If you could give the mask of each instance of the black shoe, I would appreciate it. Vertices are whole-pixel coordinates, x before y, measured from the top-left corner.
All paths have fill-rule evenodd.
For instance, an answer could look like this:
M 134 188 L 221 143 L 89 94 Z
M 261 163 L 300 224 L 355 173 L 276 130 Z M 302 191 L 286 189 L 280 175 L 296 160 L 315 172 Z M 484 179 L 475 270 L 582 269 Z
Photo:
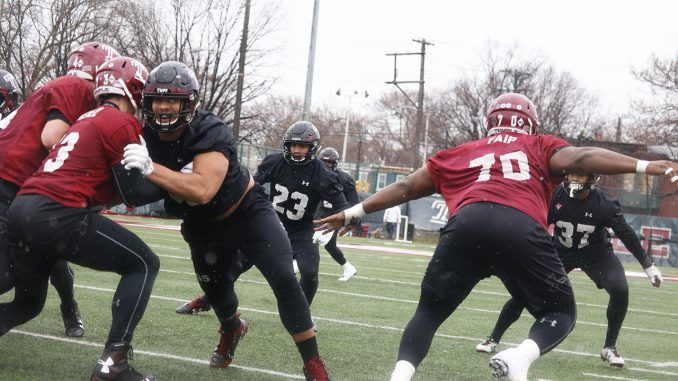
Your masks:
M 132 348 L 127 342 L 120 342 L 112 344 L 105 350 L 94 369 L 89 381 L 108 381 L 112 380 L 119 381 L 155 381 L 155 377 L 151 376 L 145 376 L 137 372 L 128 362 L 128 358 L 132 359 L 133 355 Z
M 73 301 L 71 307 L 69 308 L 63 304 L 60 306 L 62 318 L 64 323 L 66 336 L 73 337 L 82 337 L 84 334 L 84 327 L 83 323 L 81 319 L 80 313 L 77 302 Z

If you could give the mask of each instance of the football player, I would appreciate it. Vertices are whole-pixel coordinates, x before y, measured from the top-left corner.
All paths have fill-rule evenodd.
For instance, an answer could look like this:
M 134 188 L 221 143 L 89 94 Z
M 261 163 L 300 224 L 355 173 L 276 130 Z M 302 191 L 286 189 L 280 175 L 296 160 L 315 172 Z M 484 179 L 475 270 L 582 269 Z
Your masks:
M 625 362 L 616 349 L 616 342 L 628 308 L 629 290 L 623 266 L 613 250 L 607 228 L 611 228 L 642 266 L 653 287 L 660 287 L 662 280 L 661 273 L 643 248 L 637 236 L 624 218 L 619 201 L 612 196 L 596 187 L 599 176 L 592 174 L 569 173 L 563 185 L 553 194 L 549 211 L 548 223 L 553 225 L 557 251 L 567 273 L 578 267 L 585 272 L 598 288 L 604 289 L 610 295 L 607 311 L 608 327 L 601 358 L 612 366 L 623 367 Z M 486 341 L 477 345 L 475 350 L 492 354 L 507 328 L 520 317 L 523 307 L 513 297 L 504 306 L 493 331 Z
M 284 326 L 291 335 L 304 362 L 303 371 L 307 379 L 321 381 L 330 379 L 319 353 L 308 304 L 292 269 L 292 249 L 276 215 L 261 186 L 256 184 L 246 167 L 238 162 L 235 140 L 226 124 L 211 112 L 198 110 L 198 82 L 192 69 L 180 62 L 168 61 L 153 69 L 144 91 L 143 105 L 146 125 L 144 136 L 148 145 L 131 144 L 125 148 L 124 162 L 127 169 L 137 169 L 151 182 L 164 190 L 164 206 L 169 213 L 183 219 L 181 233 L 189 245 L 194 269 L 201 287 L 209 299 L 220 323 L 220 338 L 210 360 L 210 367 L 225 368 L 232 363 L 237 345 L 248 331 L 248 322 L 240 317 L 234 285 L 245 259 L 259 269 L 272 289 L 278 302 L 279 316 Z
M 11 113 L 18 108 L 21 102 L 21 92 L 17 81 L 13 74 L 5 70 L 0 69 L 0 120 L 4 119 Z M 0 129 L 5 127 L 7 123 L 0 123 Z
M 349 206 L 353 206 L 360 201 L 353 178 L 347 173 L 337 168 L 339 157 L 338 151 L 331 147 L 326 147 L 321 150 L 318 155 L 320 159 L 325 165 L 339 176 L 340 182 L 343 188 L 343 192 Z M 314 241 L 325 247 L 335 261 L 344 268 L 342 276 L 338 278 L 341 281 L 348 281 L 357 273 L 357 269 L 348 261 L 342 251 L 337 247 L 336 243 L 338 232 L 336 231 L 325 235 L 321 232 L 314 233 Z M 319 206 L 315 217 L 319 219 L 334 214 L 334 206 L 328 201 L 322 201 Z M 355 228 L 360 229 L 359 222 Z
M 319 247 L 313 241 L 314 234 L 313 215 L 321 200 L 325 200 L 333 206 L 335 212 L 346 208 L 347 203 L 338 175 L 321 163 L 317 156 L 320 145 L 320 135 L 317 129 L 312 123 L 305 121 L 298 121 L 288 128 L 283 138 L 283 153 L 275 153 L 264 157 L 253 179 L 260 185 L 270 183 L 269 197 L 286 232 L 292 247 L 293 257 L 297 264 L 301 276 L 299 282 L 310 307 L 318 287 L 319 257 Z M 209 304 L 203 296 L 176 308 L 178 313 L 190 313 L 198 308 L 206 308 Z M 246 261 L 242 271 L 247 271 L 252 265 Z M 317 332 L 317 327 L 314 322 L 314 328 Z
M 312 123 L 305 121 L 297 121 L 288 128 L 283 138 L 283 152 L 271 154 L 263 159 L 254 177 L 259 184 L 270 183 L 269 197 L 288 235 L 300 274 L 300 283 L 310 307 L 319 285 L 319 248 L 313 241 L 314 230 L 313 215 L 320 202 L 324 200 L 331 204 L 335 213 L 346 208 L 347 204 L 339 175 L 325 166 L 316 156 L 320 147 L 320 135 L 317 129 Z
M 499 95 L 490 106 L 487 120 L 488 136 L 438 153 L 428 160 L 427 164 L 404 179 L 388 186 L 352 208 L 315 222 L 326 223 L 317 230 L 337 229 L 366 214 L 436 193 L 442 194 L 450 211 L 448 223 L 441 231 L 441 237 L 423 278 L 419 302 L 414 315 L 404 330 L 394 371 L 391 376 L 392 381 L 410 380 L 428 352 L 436 330 L 454 311 L 481 279 L 494 275 L 500 278 L 512 297 L 520 301 L 535 318 L 527 339 L 517 347 L 504 350 L 490 358 L 490 367 L 495 377 L 511 381 L 526 381 L 529 367 L 538 358 L 554 348 L 565 339 L 575 324 L 576 307 L 570 283 L 547 229 L 547 214 L 550 197 L 565 173 L 577 172 L 611 174 L 636 172 L 651 175 L 665 175 L 673 184 L 678 185 L 678 163 L 662 160 L 648 162 L 596 147 L 572 147 L 566 141 L 550 135 L 537 135 L 539 124 L 534 104 L 525 96 L 513 93 Z
M 94 87 L 94 76 L 98 67 L 107 60 L 119 55 L 116 50 L 108 45 L 97 42 L 89 42 L 78 46 L 70 52 L 68 62 L 68 75 L 62 76 L 48 82 L 32 94 L 27 99 L 12 117 L 0 122 L 5 128 L 0 134 L 0 224 L 0 294 L 8 292 L 14 285 L 12 265 L 4 236 L 7 210 L 24 181 L 38 169 L 51 148 L 60 141 L 69 127 L 81 115 L 97 106 L 93 93 Z M 61 300 L 61 312 L 67 336 L 79 337 L 84 335 L 84 328 L 77 303 L 74 298 L 73 283 L 73 272 L 65 260 L 57 260 L 54 265 L 50 280 L 58 292 Z
M 37 316 L 44 306 L 48 281 L 53 264 L 60 259 L 101 271 L 115 272 L 121 276 L 112 301 L 112 321 L 104 350 L 90 377 L 91 381 L 114 380 L 153 381 L 154 377 L 144 377 L 128 364 L 134 331 L 145 311 L 159 267 L 159 259 L 141 239 L 115 222 L 97 213 L 103 206 L 118 203 L 118 195 L 112 167 L 121 167 L 124 148 L 130 141 L 138 143 L 142 125 L 133 115 L 140 106 L 143 86 L 148 74 L 144 66 L 137 61 L 127 57 L 116 57 L 104 63 L 97 73 L 94 94 L 101 106 L 80 116 L 73 124 L 66 134 L 53 148 L 35 174 L 27 179 L 11 205 L 7 214 L 11 250 L 15 255 L 15 300 L 10 303 L 0 304 L 0 334 Z

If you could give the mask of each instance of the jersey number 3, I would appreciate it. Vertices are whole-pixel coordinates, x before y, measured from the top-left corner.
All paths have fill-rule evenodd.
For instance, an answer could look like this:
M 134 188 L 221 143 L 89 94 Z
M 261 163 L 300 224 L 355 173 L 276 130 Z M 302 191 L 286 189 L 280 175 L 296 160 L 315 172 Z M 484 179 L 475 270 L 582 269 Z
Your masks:
M 272 203 L 276 211 L 281 214 L 286 216 L 288 219 L 296 221 L 302 219 L 305 213 L 308 202 L 308 196 L 297 191 L 291 193 L 291 196 L 287 187 L 280 184 L 275 184 L 275 190 L 279 193 L 273 198 Z M 295 201 L 292 206 L 292 210 L 287 210 L 283 207 L 279 205 L 289 199 L 291 199 Z
M 45 161 L 43 170 L 46 172 L 52 172 L 58 169 L 63 165 L 65 160 L 69 157 L 69 152 L 73 150 L 75 145 L 79 139 L 79 132 L 72 132 L 67 135 L 63 137 L 59 144 L 59 147 L 55 157 L 52 159 Z

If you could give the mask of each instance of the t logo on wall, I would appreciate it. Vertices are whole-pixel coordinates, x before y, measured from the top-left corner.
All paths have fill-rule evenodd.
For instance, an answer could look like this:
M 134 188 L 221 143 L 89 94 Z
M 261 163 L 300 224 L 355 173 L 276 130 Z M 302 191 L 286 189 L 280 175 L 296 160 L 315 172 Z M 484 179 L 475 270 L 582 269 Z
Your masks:
M 640 232 L 643 238 L 641 242 L 643 249 L 647 251 L 651 238 L 652 242 L 650 255 L 653 257 L 664 258 L 669 258 L 670 252 L 670 243 L 668 242 L 671 238 L 671 228 L 647 226 L 642 225 L 640 229 Z M 612 242 L 613 249 L 616 253 L 631 254 L 618 237 L 613 237 Z
M 430 220 L 431 224 L 432 223 L 444 225 L 447 223 L 448 217 L 448 210 L 447 206 L 445 202 L 441 200 L 436 200 L 431 204 L 431 209 L 435 210 Z

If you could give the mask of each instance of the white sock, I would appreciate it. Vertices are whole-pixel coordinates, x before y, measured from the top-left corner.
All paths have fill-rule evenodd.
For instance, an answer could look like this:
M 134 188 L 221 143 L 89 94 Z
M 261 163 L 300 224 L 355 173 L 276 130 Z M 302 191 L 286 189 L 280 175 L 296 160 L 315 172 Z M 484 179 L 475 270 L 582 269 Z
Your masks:
M 394 371 L 392 372 L 390 381 L 410 381 L 415 372 L 415 367 L 407 361 L 401 360 L 397 362 Z
M 341 266 L 345 269 L 352 267 L 351 266 L 350 262 L 347 261 L 346 263 Z
M 529 361 L 531 365 L 536 359 L 540 357 L 540 350 L 536 342 L 531 339 L 527 339 L 521 343 L 516 349 L 523 353 Z

